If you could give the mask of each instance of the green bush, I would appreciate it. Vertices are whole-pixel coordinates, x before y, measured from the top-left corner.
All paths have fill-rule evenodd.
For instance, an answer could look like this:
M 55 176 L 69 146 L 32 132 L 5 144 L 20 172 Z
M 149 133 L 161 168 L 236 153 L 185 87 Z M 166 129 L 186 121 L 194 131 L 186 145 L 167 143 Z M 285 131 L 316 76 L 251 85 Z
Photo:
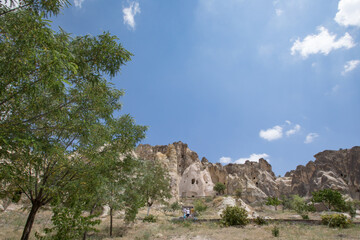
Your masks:
M 258 225 L 263 225 L 267 224 L 267 221 L 265 220 L 266 219 L 260 216 L 258 216 L 258 217 L 254 219 L 254 222 Z
M 212 202 L 213 198 L 214 197 L 209 196 L 205 198 L 205 202 L 207 203 Z
M 345 216 L 346 215 L 340 214 L 326 214 L 321 217 L 322 221 L 322 222 L 324 225 L 328 225 L 330 227 L 335 227 L 346 228 L 350 226 L 351 222 L 352 221 Z
M 221 215 L 221 223 L 225 226 L 244 225 L 249 224 L 248 215 L 245 209 L 240 207 L 234 206 L 232 207 L 228 205 Z
M 217 192 L 219 194 L 223 194 L 226 188 L 226 187 L 223 183 L 219 182 L 217 182 L 214 187 L 213 190 Z
M 274 226 L 272 230 L 272 235 L 275 237 L 279 237 L 279 228 L 276 226 Z
M 150 215 L 144 217 L 143 222 L 152 222 L 152 223 L 157 221 L 157 219 L 154 215 L 150 214 Z
M 170 206 L 171 210 L 174 211 L 182 209 L 181 208 L 180 204 L 176 201 L 177 202 L 172 203 Z
M 195 201 L 194 204 L 194 209 L 197 213 L 201 214 L 199 213 L 206 211 L 207 207 L 207 205 L 201 200 L 199 199 Z

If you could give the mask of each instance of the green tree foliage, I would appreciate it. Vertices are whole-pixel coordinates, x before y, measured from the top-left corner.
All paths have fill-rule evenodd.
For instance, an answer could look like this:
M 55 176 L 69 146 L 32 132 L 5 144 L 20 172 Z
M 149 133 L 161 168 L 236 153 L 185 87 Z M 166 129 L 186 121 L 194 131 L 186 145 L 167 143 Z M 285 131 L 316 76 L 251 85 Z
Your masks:
M 275 208 L 275 210 L 277 210 L 277 206 L 281 204 L 282 204 L 281 200 L 278 199 L 278 197 L 268 197 L 265 204 L 269 206 L 274 206 Z
M 167 199 L 171 198 L 171 193 L 170 195 L 171 188 L 170 184 L 171 180 L 167 169 L 162 166 L 159 162 L 155 161 L 143 161 L 143 172 L 139 175 L 138 179 L 139 183 L 139 193 L 143 198 L 148 208 L 147 215 L 149 215 L 150 209 L 155 201 L 163 202 Z
M 336 190 L 328 189 L 324 189 L 312 193 L 312 202 L 317 203 L 322 203 L 326 206 L 329 211 L 332 209 L 339 211 L 345 211 L 347 210 L 346 203 L 340 192 Z
M 201 213 L 206 211 L 207 207 L 207 206 L 204 202 L 203 200 L 199 199 L 198 199 L 194 201 L 194 209 L 196 213 L 201 214 Z
M 30 10 L 35 13 L 38 14 L 44 14 L 49 15 L 53 14 L 55 15 L 59 13 L 60 13 L 61 9 L 64 7 L 68 6 L 69 2 L 68 0 L 2 0 L 0 4 L 1 8 L 0 9 L 0 16 L 16 11 L 21 10 Z
M 248 215 L 245 209 L 237 206 L 227 206 L 226 208 L 221 215 L 221 223 L 225 226 L 245 225 L 249 223 Z
M 217 182 L 214 187 L 214 189 L 213 187 L 214 191 L 216 191 L 219 195 L 224 193 L 224 192 L 226 188 L 226 187 L 223 183 L 219 182 Z
M 75 207 L 82 210 L 89 209 L 92 196 L 99 196 L 99 192 L 85 191 L 95 186 L 100 186 L 103 180 L 122 181 L 111 177 L 119 177 L 111 174 L 117 169 L 124 167 L 119 160 L 120 155 L 126 156 L 144 136 L 146 127 L 136 125 L 133 119 L 128 114 L 119 118 L 114 118 L 113 113 L 121 108 L 119 99 L 124 93 L 114 88 L 111 82 L 104 76 L 114 77 L 125 63 L 131 59 L 132 54 L 123 48 L 116 37 L 108 33 L 104 33 L 98 36 L 83 36 L 73 37 L 62 30 L 56 32 L 51 29 L 49 21 L 43 18 L 41 13 L 57 14 L 67 1 L 54 0 L 44 1 L 28 0 L 19 3 L 28 5 L 12 11 L 2 5 L 0 19 L 0 146 L 0 159 L 4 159 L 0 164 L 1 196 L 11 196 L 20 189 L 29 199 L 32 205 L 24 230 L 22 239 L 28 239 L 37 212 L 42 206 L 50 204 L 54 206 Z M 99 188 L 106 192 L 106 187 Z
M 303 219 L 308 219 L 308 212 L 312 212 L 315 211 L 314 206 L 311 204 L 307 204 L 304 198 L 303 198 L 298 195 L 294 195 L 292 196 L 291 205 L 291 209 L 295 210 L 298 214 L 302 216 Z
M 177 201 L 175 202 L 170 205 L 170 209 L 174 212 L 181 209 L 181 206 Z

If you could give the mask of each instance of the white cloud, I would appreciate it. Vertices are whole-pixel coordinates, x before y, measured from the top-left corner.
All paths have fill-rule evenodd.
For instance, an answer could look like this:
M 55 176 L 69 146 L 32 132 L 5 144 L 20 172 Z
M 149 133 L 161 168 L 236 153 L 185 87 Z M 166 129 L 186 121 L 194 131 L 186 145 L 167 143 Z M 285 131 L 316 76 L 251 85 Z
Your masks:
M 138 2 L 131 2 L 129 7 L 127 8 L 123 8 L 123 12 L 124 16 L 123 15 L 124 23 L 125 24 L 126 24 L 132 28 L 133 29 L 135 29 L 135 24 L 136 26 L 135 20 L 134 18 L 137 13 L 140 13 L 140 9 L 139 4 Z
M 260 160 L 258 159 L 265 158 L 263 159 L 271 157 L 267 154 L 266 153 L 258 154 L 254 154 L 256 153 L 252 154 L 251 153 L 250 157 L 246 158 L 240 158 L 234 162 L 238 164 L 243 164 L 248 160 L 252 162 L 257 162 Z M 267 161 L 269 162 L 268 159 Z
M 291 121 L 287 120 L 285 122 L 289 125 L 291 125 Z
M 301 130 L 301 126 L 298 124 L 296 124 L 293 129 L 291 129 L 287 131 L 286 132 L 286 136 L 289 136 L 297 133 Z
M 225 164 L 227 164 L 232 162 L 232 159 L 229 157 L 221 157 L 220 159 L 220 163 Z
M 341 73 L 344 75 L 349 72 L 354 70 L 360 63 L 360 60 L 350 60 L 352 61 L 348 61 L 344 66 L 344 71 Z
M 82 2 L 83 4 L 84 0 L 74 0 L 75 7 L 79 7 L 80 9 L 82 6 Z
M 252 154 L 251 153 L 250 157 L 244 158 L 240 158 L 234 161 L 229 157 L 221 157 L 219 160 L 220 163 L 225 164 L 234 163 L 239 164 L 243 164 L 248 160 L 253 162 L 257 162 L 262 158 L 267 159 L 267 161 L 270 162 L 268 159 L 270 156 L 268 154 L 264 153 L 260 154 L 254 154 L 256 153 Z
M 339 25 L 342 25 L 346 27 L 349 26 L 356 26 L 360 27 L 360 0 L 340 0 L 338 6 L 338 11 L 334 19 Z
M 283 128 L 279 126 L 275 126 L 272 128 L 270 128 L 266 130 L 262 130 L 259 132 L 259 136 L 264 139 L 270 141 L 271 141 L 282 138 L 283 134 Z
M 276 9 L 275 11 L 277 16 L 281 16 L 283 14 L 283 10 L 281 9 Z
M 294 55 L 298 52 L 302 57 L 307 58 L 311 54 L 321 53 L 325 55 L 329 54 L 333 50 L 341 48 L 345 48 L 349 49 L 355 46 L 353 39 L 349 33 L 345 33 L 345 35 L 337 40 L 336 40 L 336 34 L 330 34 L 326 28 L 321 25 L 318 29 L 319 33 L 316 35 L 309 35 L 304 38 L 302 42 L 300 39 L 296 40 L 291 49 L 291 54 Z
M 303 142 L 306 144 L 312 143 L 315 139 L 316 138 L 320 136 L 316 133 L 309 133 L 306 137 L 305 141 Z

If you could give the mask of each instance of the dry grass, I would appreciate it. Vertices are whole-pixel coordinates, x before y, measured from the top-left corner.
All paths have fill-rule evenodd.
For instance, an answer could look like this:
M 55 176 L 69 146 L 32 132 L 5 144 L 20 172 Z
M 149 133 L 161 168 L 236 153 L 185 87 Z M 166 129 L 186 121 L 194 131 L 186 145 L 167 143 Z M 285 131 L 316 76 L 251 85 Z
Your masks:
M 94 233 L 90 233 L 89 239 L 95 240 L 102 239 L 128 240 L 133 239 L 145 240 L 148 239 L 171 240 L 185 240 L 190 239 L 194 240 L 253 239 L 317 239 L 360 239 L 360 226 L 357 225 L 347 229 L 331 229 L 325 226 L 314 226 L 299 224 L 294 225 L 283 223 L 279 223 L 280 235 L 278 238 L 273 237 L 271 231 L 275 224 L 260 226 L 252 224 L 242 228 L 232 227 L 225 228 L 216 223 L 209 222 L 205 223 L 196 223 L 186 222 L 172 223 L 170 220 L 175 217 L 181 216 L 181 212 L 171 213 L 164 214 L 161 210 L 152 209 L 150 212 L 158 217 L 157 223 L 143 223 L 140 219 L 126 227 L 123 220 L 123 214 L 117 213 L 114 218 L 114 231 L 113 238 L 109 238 L 109 217 L 103 218 L 101 223 L 98 227 L 99 232 Z M 27 212 L 17 211 L 0 213 L 0 240 L 19 239 L 27 216 Z M 51 211 L 42 211 L 37 215 L 31 239 L 35 239 L 33 234 L 43 228 L 50 225 Z M 276 218 L 287 218 L 296 215 L 294 212 L 288 211 L 273 211 L 265 209 L 258 213 L 262 216 L 268 216 Z M 217 210 L 209 206 L 208 210 L 200 218 L 215 218 Z M 146 213 L 146 208 L 139 213 L 138 217 L 143 218 Z M 310 215 L 311 220 L 319 218 L 319 214 Z

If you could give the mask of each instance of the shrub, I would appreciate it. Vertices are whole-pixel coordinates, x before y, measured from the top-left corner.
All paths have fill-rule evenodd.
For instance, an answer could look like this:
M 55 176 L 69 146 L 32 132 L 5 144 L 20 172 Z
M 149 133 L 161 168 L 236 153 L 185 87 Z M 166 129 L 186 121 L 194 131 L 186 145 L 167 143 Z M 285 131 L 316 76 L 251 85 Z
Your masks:
M 213 189 L 219 194 L 223 194 L 226 188 L 226 187 L 223 183 L 219 182 L 217 182 L 214 187 Z
M 281 201 L 276 197 L 268 197 L 266 202 L 265 204 L 269 206 L 274 206 L 275 208 L 275 210 L 277 210 L 277 206 L 281 204 Z
M 199 199 L 195 201 L 194 204 L 194 209 L 197 213 L 201 214 L 200 213 L 205 211 L 207 209 L 207 205 L 201 200 Z
M 263 225 L 267 224 L 267 222 L 263 217 L 259 216 L 258 217 L 254 219 L 254 222 L 258 225 Z
M 214 199 L 210 196 L 209 196 L 205 198 L 205 202 L 208 203 L 212 201 Z
M 324 225 L 328 225 L 330 227 L 335 227 L 346 228 L 350 226 L 351 222 L 352 221 L 345 216 L 346 215 L 340 214 L 326 214 L 321 217 L 322 221 L 322 222 Z
M 182 209 L 181 208 L 180 204 L 176 201 L 177 202 L 172 203 L 170 206 L 171 210 L 174 211 Z
M 157 221 L 157 219 L 154 215 L 150 214 L 150 215 L 144 217 L 143 222 L 152 222 L 152 223 Z
M 279 228 L 276 226 L 274 226 L 272 230 L 272 235 L 275 237 L 279 237 Z
M 240 207 L 234 206 L 227 206 L 226 208 L 221 215 L 221 223 L 226 226 L 243 225 L 249 224 L 248 215 L 245 209 Z

